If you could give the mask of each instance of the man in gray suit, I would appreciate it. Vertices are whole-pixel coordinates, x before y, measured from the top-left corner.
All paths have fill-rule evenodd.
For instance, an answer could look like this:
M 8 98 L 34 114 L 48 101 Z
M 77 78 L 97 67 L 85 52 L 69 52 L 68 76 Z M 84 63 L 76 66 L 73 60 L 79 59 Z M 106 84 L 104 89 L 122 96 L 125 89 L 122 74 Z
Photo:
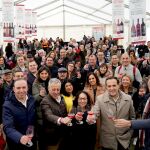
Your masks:
M 101 95 L 96 98 L 96 102 L 92 110 L 95 114 L 96 117 L 100 117 L 100 145 L 102 146 L 102 150 L 127 150 L 129 146 L 130 140 L 132 133 L 129 127 L 123 129 L 117 128 L 114 125 L 114 119 L 116 118 L 120 118 L 133 119 L 135 116 L 135 114 L 132 100 L 130 96 L 119 90 L 119 80 L 115 77 L 111 77 L 106 79 L 106 87 L 107 89 L 105 93 Z M 91 122 L 94 118 L 94 117 L 89 116 L 88 115 L 87 120 Z

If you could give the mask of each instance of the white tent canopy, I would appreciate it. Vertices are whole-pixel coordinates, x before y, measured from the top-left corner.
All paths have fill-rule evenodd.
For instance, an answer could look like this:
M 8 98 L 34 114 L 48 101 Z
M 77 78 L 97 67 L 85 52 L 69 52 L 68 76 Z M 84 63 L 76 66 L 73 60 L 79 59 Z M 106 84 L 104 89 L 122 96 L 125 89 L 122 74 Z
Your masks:
M 112 20 L 112 0 L 15 0 L 15 4 L 24 4 L 26 9 L 32 9 L 32 10 L 37 12 L 38 18 L 38 25 L 41 26 L 46 26 L 44 25 L 51 26 L 62 26 L 65 22 L 65 25 L 79 25 L 106 24 L 111 24 Z M 129 0 L 125 0 L 125 5 L 124 3 L 125 11 L 125 20 L 128 21 L 129 19 Z M 146 5 L 146 18 L 150 20 L 150 1 L 146 0 L 147 4 Z
M 92 27 L 97 26 L 103 24 L 105 24 L 105 34 L 108 35 L 112 34 L 112 0 L 14 0 L 14 4 L 20 4 L 25 5 L 26 10 L 27 9 L 31 9 L 36 12 L 37 12 L 37 16 L 38 38 L 45 37 L 49 38 L 50 37 L 56 38 L 57 36 L 61 37 L 65 40 L 69 40 L 71 36 L 72 37 L 78 40 L 81 40 L 84 34 L 91 36 L 92 34 Z M 129 0 L 124 0 L 125 2 L 124 6 L 125 10 L 125 16 L 124 14 L 126 24 L 125 25 L 125 36 L 124 43 L 125 45 L 130 41 L 129 36 Z M 150 30 L 150 0 L 146 0 L 146 4 L 147 34 Z M 0 2 L 0 11 L 2 11 L 2 0 Z M 150 40 L 150 36 L 148 33 L 147 36 L 147 40 Z M 2 21 L 2 17 L 1 17 L 0 18 L 0 22 Z M 0 13 L 0 17 L 2 14 L 3 13 Z

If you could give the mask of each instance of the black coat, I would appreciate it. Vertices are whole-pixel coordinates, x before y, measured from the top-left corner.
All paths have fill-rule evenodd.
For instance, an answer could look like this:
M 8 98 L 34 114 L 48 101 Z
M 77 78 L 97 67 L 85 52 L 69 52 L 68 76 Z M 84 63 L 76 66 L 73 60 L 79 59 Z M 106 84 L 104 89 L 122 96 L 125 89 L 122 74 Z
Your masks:
M 30 71 L 27 75 L 27 79 L 28 87 L 28 93 L 31 94 L 32 94 L 32 90 L 33 82 L 34 82 L 36 78 Z
M 72 131 L 71 131 L 72 133 L 70 138 L 71 142 L 70 140 L 71 145 L 70 149 L 73 150 L 93 150 L 95 149 L 96 135 L 96 124 L 90 125 L 86 122 L 87 114 L 87 112 L 85 112 L 83 116 L 83 124 L 77 124 L 77 122 L 78 121 L 74 120 L 73 128 L 72 126 Z
M 48 67 L 50 71 L 51 75 L 51 78 L 57 78 L 58 71 L 58 67 L 56 66 L 51 66 L 53 67 Z
M 10 150 L 28 150 L 28 148 L 20 143 L 20 140 L 23 135 L 26 135 L 26 131 L 29 125 L 34 125 L 35 121 L 35 102 L 32 96 L 28 95 L 27 103 L 27 107 L 26 107 L 21 103 L 17 100 L 14 94 L 13 94 L 6 100 L 5 101 L 3 107 L 3 121 L 4 131 L 6 135 L 7 141 L 8 146 Z

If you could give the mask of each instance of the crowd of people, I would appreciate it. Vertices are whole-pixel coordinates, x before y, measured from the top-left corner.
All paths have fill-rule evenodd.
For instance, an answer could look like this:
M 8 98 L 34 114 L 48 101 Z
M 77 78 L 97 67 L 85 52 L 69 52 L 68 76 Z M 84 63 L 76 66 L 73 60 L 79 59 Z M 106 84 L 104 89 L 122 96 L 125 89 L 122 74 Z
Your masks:
M 132 147 L 136 150 L 150 150 L 150 128 L 149 124 L 150 112 L 150 61 L 150 41 L 145 45 L 135 46 L 131 44 L 125 49 L 121 46 L 117 45 L 117 41 L 114 41 L 111 36 L 102 38 L 96 41 L 94 37 L 88 37 L 84 36 L 82 41 L 78 42 L 72 37 L 69 42 L 65 42 L 59 37 L 55 40 L 51 39 L 35 39 L 31 42 L 26 40 L 19 40 L 17 50 L 13 51 L 13 45 L 9 42 L 5 49 L 5 52 L 1 51 L 0 58 L 0 125 L 0 150 L 8 149 L 9 150 L 96 150 L 100 149 L 105 150 L 128 150 Z M 144 122 L 136 119 L 146 119 Z

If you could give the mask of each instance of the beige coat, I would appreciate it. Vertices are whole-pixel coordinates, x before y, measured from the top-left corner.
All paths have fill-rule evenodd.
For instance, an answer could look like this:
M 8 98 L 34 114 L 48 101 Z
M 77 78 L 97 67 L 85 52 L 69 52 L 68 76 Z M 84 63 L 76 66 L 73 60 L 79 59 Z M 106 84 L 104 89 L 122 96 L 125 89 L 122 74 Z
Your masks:
M 95 103 L 94 100 L 94 92 L 92 87 L 90 86 L 85 86 L 84 91 L 86 91 L 90 96 L 93 103 L 94 104 Z M 104 88 L 100 86 L 97 86 L 96 93 L 96 97 L 104 93 Z
M 112 149 L 117 150 L 117 140 L 125 149 L 128 148 L 132 132 L 130 129 L 131 128 L 116 128 L 112 120 L 108 118 L 108 112 L 109 110 L 113 111 L 116 118 L 121 118 L 129 120 L 129 119 L 133 119 L 135 116 L 135 114 L 132 100 L 130 96 L 120 91 L 119 90 L 120 97 L 117 102 L 117 103 L 109 97 L 107 90 L 105 93 L 97 97 L 96 102 L 93 108 L 93 111 L 98 115 L 96 116 L 100 116 L 100 143 L 103 147 Z

